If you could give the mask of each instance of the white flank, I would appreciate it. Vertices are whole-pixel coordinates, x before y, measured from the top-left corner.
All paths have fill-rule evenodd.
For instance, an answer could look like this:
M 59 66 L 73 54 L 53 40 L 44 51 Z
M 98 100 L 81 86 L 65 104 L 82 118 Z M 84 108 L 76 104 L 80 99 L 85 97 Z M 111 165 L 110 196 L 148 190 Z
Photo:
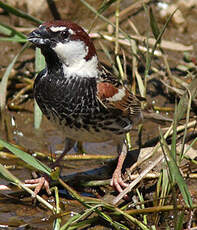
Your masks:
M 98 74 L 98 60 L 96 55 L 91 58 L 90 60 L 86 61 L 85 58 L 87 56 L 88 52 L 88 48 L 84 43 L 83 41 L 77 40 L 75 41 L 71 41 L 63 43 L 57 43 L 57 45 L 53 48 L 59 58 L 64 65 L 63 65 L 65 76 L 75 75 L 79 75 L 81 77 L 96 77 Z
M 112 101 L 120 101 L 125 95 L 125 88 L 121 88 L 123 89 L 119 89 L 118 91 L 119 92 L 113 95 L 115 96 L 108 98 L 107 99 L 107 100 Z

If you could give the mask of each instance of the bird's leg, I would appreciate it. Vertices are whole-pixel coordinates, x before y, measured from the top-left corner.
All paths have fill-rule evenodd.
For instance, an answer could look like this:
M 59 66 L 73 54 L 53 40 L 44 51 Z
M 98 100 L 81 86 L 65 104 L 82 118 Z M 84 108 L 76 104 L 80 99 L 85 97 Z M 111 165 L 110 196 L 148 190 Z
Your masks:
M 49 177 L 46 175 L 43 176 L 38 178 L 27 180 L 25 180 L 25 183 L 28 184 L 36 184 L 35 190 L 34 191 L 35 195 L 37 195 L 43 187 L 44 188 L 50 196 L 51 192 L 49 186 Z M 76 142 L 71 139 L 67 138 L 65 140 L 65 146 L 63 152 L 61 154 L 51 166 L 52 168 L 56 167 L 63 158 L 70 150 L 74 145 L 75 143 Z
M 127 154 L 127 146 L 125 142 L 122 144 L 117 146 L 117 148 L 119 155 L 118 162 L 115 170 L 112 177 L 111 182 L 111 186 L 114 186 L 119 193 L 123 191 L 122 187 L 126 187 L 129 185 L 127 184 L 122 180 L 121 171 L 123 164 Z
M 51 164 L 52 169 L 53 168 L 59 165 L 60 162 L 64 157 L 73 147 L 75 143 L 75 141 L 71 139 L 67 138 L 65 140 L 65 144 L 64 149 L 62 153 L 60 155 L 55 161 L 55 162 Z

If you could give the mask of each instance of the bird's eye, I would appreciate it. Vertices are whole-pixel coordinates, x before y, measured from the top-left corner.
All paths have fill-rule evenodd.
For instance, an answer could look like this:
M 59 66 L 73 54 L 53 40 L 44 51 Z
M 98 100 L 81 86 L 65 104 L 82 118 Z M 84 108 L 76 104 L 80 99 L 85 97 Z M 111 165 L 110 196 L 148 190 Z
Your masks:
M 65 39 L 69 36 L 69 34 L 68 30 L 65 30 L 61 32 L 61 36 L 64 40 Z

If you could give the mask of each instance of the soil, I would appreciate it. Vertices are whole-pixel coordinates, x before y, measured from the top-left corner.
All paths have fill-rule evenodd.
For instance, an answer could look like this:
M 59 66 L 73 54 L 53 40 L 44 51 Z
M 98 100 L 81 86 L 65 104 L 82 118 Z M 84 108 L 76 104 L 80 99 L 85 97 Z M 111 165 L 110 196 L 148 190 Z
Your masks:
M 8 126 L 1 122 L 0 133 L 1 138 L 22 147 L 29 153 L 40 152 L 50 155 L 51 152 L 62 151 L 64 144 L 64 139 L 61 133 L 44 117 L 43 117 L 40 129 L 34 129 L 34 105 L 32 88 L 27 91 L 15 101 L 13 99 L 26 82 L 24 79 L 30 79 L 33 83 L 34 75 L 34 49 L 29 48 L 21 55 L 13 69 L 9 79 L 7 93 L 7 107 L 5 115 L 8 121 Z M 40 205 L 32 206 L 32 199 L 28 197 L 21 191 L 17 198 L 14 191 L 6 191 L 0 193 L 0 226 L 12 226 L 8 229 L 15 229 L 19 226 L 23 229 L 52 229 L 53 217 L 50 211 L 48 211 Z M 103 177 L 110 178 L 111 170 L 111 164 L 115 165 L 113 160 L 117 155 L 115 146 L 110 143 L 95 144 L 89 143 L 84 143 L 84 149 L 88 154 L 103 155 L 110 155 L 112 160 L 91 160 L 71 161 L 63 163 L 62 175 L 70 175 L 82 172 L 90 172 L 90 174 L 96 174 L 96 169 L 102 168 L 103 165 L 110 165 L 107 170 L 103 173 Z M 183 11 L 183 15 L 184 23 L 180 25 L 172 22 L 168 25 L 163 37 L 164 40 L 178 42 L 187 46 L 193 46 L 193 50 L 188 53 L 193 64 L 197 66 L 197 29 L 197 6 Z M 148 82 L 147 99 L 149 104 L 163 108 L 169 108 L 169 111 L 159 112 L 167 118 L 173 118 L 173 112 L 175 105 L 175 97 L 161 82 L 154 78 Z M 74 3 L 71 1 L 56 1 L 57 7 L 62 19 L 72 20 L 83 26 L 88 28 L 95 17 L 93 13 L 87 14 L 87 8 L 83 6 L 80 2 Z M 126 30 L 129 34 L 134 32 L 128 25 L 128 19 L 132 21 L 137 28 L 140 34 L 144 36 L 148 33 L 152 36 L 147 16 L 142 8 L 132 12 L 126 19 L 122 21 L 120 26 Z M 152 120 L 144 120 L 142 136 L 142 146 L 154 146 L 150 142 L 155 138 L 159 136 L 159 131 L 158 127 L 164 128 L 170 126 L 171 122 L 164 122 Z M 21 44 L 9 42 L 0 42 L 0 52 L 2 55 L 0 66 L 0 80 L 3 75 L 7 66 L 23 46 Z M 188 76 L 177 67 L 180 65 L 188 65 L 184 58 L 186 53 L 182 52 L 165 50 L 172 73 L 173 74 L 186 82 L 192 81 Z M 20 160 L 6 158 L 0 153 L 0 163 L 10 166 L 11 172 L 23 181 L 31 177 L 31 170 L 23 166 Z M 0 22 L 25 30 L 30 31 L 35 25 L 25 20 L 15 16 L 9 15 L 3 11 L 0 15 Z M 75 201 L 71 200 L 69 196 L 64 197 L 64 191 L 60 202 L 68 204 L 65 211 L 69 211 L 80 212 L 83 208 Z M 47 6 L 45 10 L 41 15 L 36 11 L 30 12 L 42 20 L 51 20 L 53 17 Z M 164 20 L 160 16 L 161 9 L 155 4 L 151 4 L 160 28 L 164 25 Z M 137 148 L 139 143 L 137 125 L 131 133 L 132 147 Z M 97 40 L 95 40 L 99 58 L 104 64 L 109 64 L 108 60 L 101 49 Z M 196 200 L 196 192 L 197 180 L 192 181 L 188 180 L 188 184 Z M 153 65 L 163 71 L 165 64 L 158 58 L 153 61 Z M 115 8 L 115 3 L 103 14 L 110 19 Z M 84 190 L 79 188 L 80 192 L 84 192 L 88 197 L 97 194 L 89 188 Z M 92 31 L 96 31 L 104 22 L 97 20 Z M 92 6 L 97 9 L 102 1 L 90 1 Z M 193 109 L 191 113 L 191 119 L 196 120 L 197 110 Z M 23 10 L 28 11 L 29 7 L 25 2 L 19 6 Z M 130 1 L 123 1 L 121 7 L 123 9 L 130 5 Z M 109 42 L 105 42 L 109 50 L 113 55 L 113 46 Z M 47 197 L 43 191 L 44 197 L 54 204 L 54 200 L 53 196 Z M 142 75 L 144 70 L 144 60 L 142 60 L 140 72 Z M 49 165 L 51 162 L 45 158 L 42 161 Z M 7 184 L 6 180 L 0 179 L 0 184 Z M 68 154 L 76 154 L 76 147 Z M 108 227 L 104 228 L 98 226 L 93 229 L 109 229 Z M 62 219 L 64 223 L 71 216 L 68 216 Z M 197 170 L 196 166 L 192 165 L 193 171 Z M 192 148 L 197 149 L 197 142 Z

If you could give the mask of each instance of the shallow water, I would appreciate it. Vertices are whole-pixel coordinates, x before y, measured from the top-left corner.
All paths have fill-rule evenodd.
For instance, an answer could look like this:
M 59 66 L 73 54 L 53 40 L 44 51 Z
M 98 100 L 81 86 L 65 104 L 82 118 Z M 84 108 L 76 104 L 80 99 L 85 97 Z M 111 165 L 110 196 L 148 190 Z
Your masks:
M 9 134 L 2 124 L 0 130 L 0 137 L 11 142 L 24 147 L 25 150 L 31 153 L 38 152 L 49 154 L 56 151 L 61 151 L 64 145 L 62 134 L 44 118 L 39 130 L 35 130 L 33 126 L 33 109 L 32 90 L 25 95 L 31 94 L 31 97 L 22 103 L 23 110 L 19 111 L 9 111 L 5 116 L 11 121 L 9 127 Z M 39 205 L 34 206 L 30 197 L 22 192 L 5 191 L 0 193 L 0 229 L 6 229 L 7 225 L 15 229 L 20 225 L 20 229 L 52 229 L 52 225 L 54 218 L 50 211 Z M 63 167 L 61 172 L 63 176 L 68 175 L 76 180 L 79 174 L 81 179 L 86 176 L 76 173 L 86 172 L 90 179 L 106 178 L 110 178 L 115 163 L 111 163 L 112 160 L 78 160 L 79 161 L 65 161 L 61 163 Z M 187 15 L 187 32 L 182 33 L 174 26 L 170 24 L 164 35 L 164 39 L 180 42 L 186 45 L 193 45 L 195 50 L 191 53 L 196 58 L 197 50 L 197 30 L 192 29 L 197 27 L 197 15 L 195 10 L 189 15 Z M 148 82 L 148 94 L 147 98 L 149 102 L 161 107 L 174 107 L 174 100 L 160 90 L 161 85 L 155 80 Z M 31 170 L 25 167 L 20 160 L 3 157 L 3 155 L 0 150 L 0 162 L 13 168 L 9 170 L 22 181 L 31 177 Z M 31 75 L 34 70 L 33 62 L 29 61 L 33 58 L 34 51 L 29 49 L 20 58 L 12 75 L 22 77 L 24 72 Z M 158 127 L 164 128 L 169 126 L 170 122 L 154 122 L 149 120 L 145 120 L 142 136 L 142 143 L 143 145 L 159 135 Z M 108 143 L 95 144 L 91 143 L 84 143 L 84 149 L 88 154 L 111 155 L 111 159 L 113 159 L 117 156 L 116 147 Z M 4 72 L 6 67 L 20 48 L 20 44 L 6 43 L 0 42 L 0 52 L 4 54 L 6 58 L 1 59 L 1 64 L 0 75 Z M 65 206 L 65 211 L 70 212 L 72 211 L 79 212 L 83 209 L 78 202 L 71 200 L 69 196 L 64 192 L 60 200 Z M 139 29 L 141 34 L 146 34 L 147 26 L 147 20 L 142 11 L 131 18 Z M 168 52 L 170 67 L 174 67 L 182 62 L 183 54 L 176 52 Z M 80 19 L 80 12 L 77 12 L 75 5 L 74 15 L 66 8 L 69 20 L 71 18 L 77 22 L 81 21 L 85 25 L 89 25 L 89 21 L 84 13 L 82 19 Z M 131 133 L 132 144 L 134 148 L 138 146 L 137 126 Z M 95 196 L 98 194 L 92 189 L 82 189 L 78 188 L 80 192 L 88 196 Z M 197 184 L 196 180 L 188 180 L 188 184 L 195 197 L 197 195 L 195 191 Z M 0 20 L 5 23 L 10 23 L 10 19 L 4 15 L 0 15 Z M 53 196 L 47 197 L 44 192 L 42 196 L 54 205 L 54 200 Z M 98 53 L 102 61 L 109 63 L 99 50 Z M 16 94 L 12 90 L 12 86 L 9 84 L 9 95 Z M 64 223 L 72 215 L 70 214 L 62 219 Z M 73 148 L 69 154 L 76 154 L 76 148 Z M 49 160 L 40 158 L 48 165 L 51 163 Z M 173 117 L 172 112 L 167 114 L 161 113 L 168 117 Z M 0 184 L 7 184 L 6 180 L 0 179 Z M 106 228 L 97 226 L 93 229 L 104 229 Z M 123 22 L 121 26 L 124 27 L 128 22 Z M 197 142 L 194 146 L 197 150 Z M 192 165 L 196 170 L 196 165 Z M 74 181 L 74 186 L 78 182 Z M 91 16 L 92 21 L 95 17 Z M 107 191 L 109 188 L 105 188 Z

